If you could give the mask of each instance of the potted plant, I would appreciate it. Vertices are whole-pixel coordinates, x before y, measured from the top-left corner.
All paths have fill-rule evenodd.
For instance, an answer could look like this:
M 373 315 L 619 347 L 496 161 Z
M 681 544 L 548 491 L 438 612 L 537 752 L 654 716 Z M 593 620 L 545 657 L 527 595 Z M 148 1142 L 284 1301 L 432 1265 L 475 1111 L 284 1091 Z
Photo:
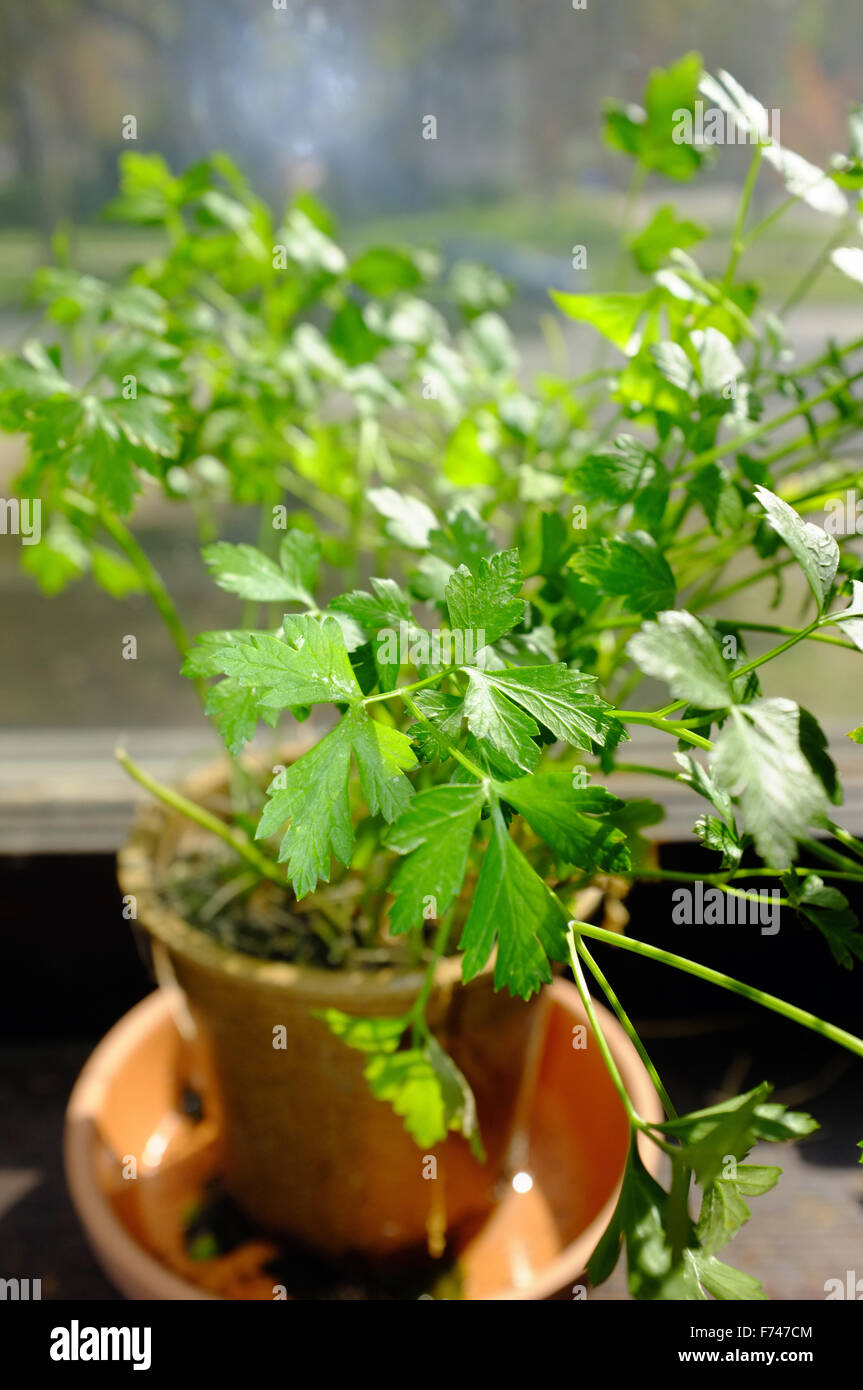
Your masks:
M 859 282 L 863 252 L 851 242 L 849 200 L 862 185 L 859 119 L 852 120 L 851 150 L 824 173 L 770 139 L 765 111 L 726 74 L 709 77 L 695 54 L 650 78 L 643 108 L 608 108 L 607 139 L 636 160 L 635 187 L 649 174 L 692 178 L 706 151 L 678 136 L 703 97 L 753 146 L 726 264 L 711 275 L 689 253 L 704 231 L 664 206 L 628 241 L 643 287 L 554 297 L 566 315 L 593 326 L 618 353 L 617 365 L 521 384 L 496 276 L 462 266 L 443 285 L 467 320 L 457 336 L 435 304 L 434 265 L 416 252 L 376 248 L 350 260 L 332 240 L 324 211 L 305 200 L 279 226 L 221 156 L 176 178 L 155 157 L 125 159 L 119 212 L 163 228 L 164 252 L 115 288 L 53 269 L 37 279 L 55 320 L 71 323 L 95 357 L 80 388 L 65 374 L 58 350 L 32 345 L 0 366 L 3 424 L 28 434 L 32 453 L 20 489 L 46 501 L 47 538 L 24 555 L 49 590 L 86 567 L 115 590 L 144 587 L 163 616 L 235 764 L 180 791 L 158 784 L 123 751 L 121 762 L 157 799 L 121 856 L 121 881 L 208 1038 L 228 1116 L 232 1189 L 258 1218 L 338 1257 L 411 1252 L 429 1231 L 429 1209 L 417 1203 L 418 1155 L 444 1144 L 449 1228 L 481 1220 L 509 1143 L 531 1039 L 531 1008 L 560 965 L 571 968 L 632 1136 L 617 1208 L 589 1264 L 593 1281 L 606 1278 L 625 1245 L 631 1294 L 646 1299 L 763 1298 L 760 1284 L 718 1257 L 781 1170 L 744 1162 L 754 1143 L 805 1136 L 816 1122 L 770 1101 L 770 1083 L 700 1112 L 679 1116 L 589 943 L 612 943 L 737 992 L 863 1056 L 863 1040 L 797 1006 L 584 918 L 577 895 L 591 882 L 660 874 L 639 832 L 662 808 L 616 797 L 604 783 L 624 767 L 630 730 L 645 725 L 668 737 L 669 758 L 644 770 L 692 788 L 698 840 L 718 857 L 700 899 L 799 914 L 846 968 L 863 955 L 863 938 L 839 884 L 863 881 L 863 845 L 836 822 L 840 783 L 815 714 L 759 687 L 764 665 L 802 641 L 863 648 L 863 591 L 853 539 L 805 519 L 858 481 L 839 449 L 860 427 L 858 340 L 794 363 L 781 320 L 829 259 Z M 166 588 L 123 521 L 145 476 L 196 506 L 212 579 L 245 605 L 242 620 L 189 641 Z M 776 314 L 744 277 L 746 252 L 801 200 L 831 219 L 828 251 Z M 661 1124 L 632 1104 L 587 981 L 619 1017 L 663 1101 Z M 750 587 L 797 574 L 809 606 L 799 626 L 772 623 L 747 605 Z M 213 539 L 213 498 L 260 505 L 258 546 Z M 263 720 L 278 743 L 297 720 L 309 733 L 302 751 L 272 752 L 263 782 L 239 756 Z M 753 224 L 752 195 L 764 163 L 787 183 L 780 210 Z M 644 675 L 663 682 L 670 701 L 647 710 L 630 704 Z M 644 1163 L 645 1150 L 668 1157 L 672 1179 L 664 1188 Z M 717 604 L 746 593 L 747 616 L 716 618 Z M 748 633 L 774 634 L 770 649 L 750 658 Z M 740 886 L 780 876 L 781 895 Z M 824 867 L 800 866 L 801 847 Z

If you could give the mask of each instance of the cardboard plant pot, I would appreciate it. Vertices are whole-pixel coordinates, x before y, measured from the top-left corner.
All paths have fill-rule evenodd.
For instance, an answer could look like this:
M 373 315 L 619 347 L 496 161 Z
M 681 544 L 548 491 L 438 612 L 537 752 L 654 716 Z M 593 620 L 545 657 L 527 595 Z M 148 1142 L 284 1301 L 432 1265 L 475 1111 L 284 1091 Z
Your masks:
M 207 1092 L 216 1095 L 225 1136 L 224 1183 L 233 1197 L 259 1225 L 341 1261 L 420 1256 L 450 1235 L 470 1229 L 491 1212 L 531 1071 L 531 1053 L 543 999 L 526 1002 L 494 990 L 490 968 L 465 986 L 460 982 L 461 959 L 445 957 L 439 964 L 426 1015 L 437 1037 L 465 1074 L 474 1091 L 487 1162 L 477 1163 L 462 1136 L 454 1134 L 427 1155 L 419 1148 L 389 1104 L 375 1099 L 362 1072 L 368 1057 L 337 1039 L 315 1013 L 328 1007 L 363 1016 L 397 1016 L 408 1012 L 425 979 L 421 969 L 339 970 L 270 962 L 223 948 L 168 907 L 159 893 L 160 872 L 188 843 L 188 822 L 158 803 L 146 807 L 118 861 L 122 893 L 135 897 L 137 918 L 153 942 L 157 972 L 174 976 L 184 995 L 207 1075 Z M 186 784 L 188 795 L 203 803 L 224 788 L 224 772 L 214 768 Z M 428 1157 L 435 1158 L 437 1181 L 428 1181 Z

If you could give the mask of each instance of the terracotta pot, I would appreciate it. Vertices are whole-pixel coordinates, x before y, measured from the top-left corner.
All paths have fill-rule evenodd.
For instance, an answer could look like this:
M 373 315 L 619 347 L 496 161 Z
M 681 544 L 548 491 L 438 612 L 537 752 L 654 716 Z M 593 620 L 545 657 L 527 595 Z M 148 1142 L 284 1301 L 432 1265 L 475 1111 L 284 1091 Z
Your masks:
M 177 1031 L 180 994 L 175 988 L 155 991 L 112 1028 L 87 1061 L 69 1100 L 64 1137 L 65 1170 L 72 1200 L 98 1261 L 117 1288 L 132 1300 L 220 1299 L 274 1301 L 273 1262 L 281 1247 L 254 1227 L 237 1244 L 202 1259 L 189 1253 L 186 1235 L 190 1212 L 198 1210 L 223 1169 L 223 1138 L 218 1117 L 204 1088 L 204 1120 L 185 1114 L 181 1102 L 186 1085 L 200 1085 L 200 1048 Z M 587 1021 L 575 986 L 559 979 L 548 990 L 536 1084 L 525 1112 L 519 1178 L 529 1173 L 532 1183 L 508 1181 L 491 1218 L 452 1251 L 462 1299 L 527 1300 L 574 1297 L 574 1286 L 585 1285 L 585 1266 L 615 1207 L 629 1145 L 629 1124 L 597 1046 L 573 1047 L 574 1035 Z M 617 1020 L 595 1001 L 601 1027 L 636 1111 L 649 1121 L 660 1122 L 663 1112 L 644 1066 Z M 338 1297 L 345 1271 L 334 1264 L 329 1280 L 312 1292 L 304 1285 L 307 1267 L 291 1248 L 287 1298 Z M 642 1135 L 639 1145 L 646 1168 L 656 1174 L 663 1155 Z M 418 1288 L 409 1281 L 388 1281 L 388 1298 L 415 1299 Z M 431 1291 L 445 1262 L 425 1272 Z M 364 1286 L 349 1279 L 354 1299 Z
M 441 961 L 427 1011 L 432 1028 L 473 1086 L 488 1162 L 479 1165 L 459 1134 L 436 1147 L 438 1182 L 423 1177 L 425 1157 L 390 1106 L 373 1098 L 363 1074 L 366 1057 L 338 1040 L 314 1012 L 331 1007 L 362 1016 L 396 1016 L 408 1011 L 423 982 L 422 971 L 338 971 L 266 961 L 224 949 L 166 907 L 159 893 L 159 869 L 183 850 L 188 823 L 159 804 L 146 807 L 129 842 L 118 857 L 121 891 L 135 898 L 138 918 L 153 938 L 157 973 L 174 976 L 188 1003 L 191 1022 L 202 1046 L 203 1089 L 217 1098 L 225 1140 L 224 1179 L 231 1194 L 258 1224 L 345 1262 L 420 1255 L 441 1242 L 443 1229 L 453 1235 L 479 1222 L 492 1210 L 530 1068 L 531 1043 L 542 1001 L 528 1003 L 494 991 L 490 969 L 463 987 L 458 958 Z M 205 802 L 224 788 L 224 770 L 213 768 L 185 786 L 192 799 Z

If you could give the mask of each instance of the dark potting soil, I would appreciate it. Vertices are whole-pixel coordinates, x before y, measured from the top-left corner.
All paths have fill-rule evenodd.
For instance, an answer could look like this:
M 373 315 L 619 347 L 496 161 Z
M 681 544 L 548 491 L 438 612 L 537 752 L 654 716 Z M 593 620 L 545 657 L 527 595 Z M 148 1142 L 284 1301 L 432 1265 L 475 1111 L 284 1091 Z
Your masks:
M 168 907 L 219 945 L 261 959 L 334 969 L 359 968 L 373 971 L 387 967 L 421 965 L 429 959 L 436 926 L 432 921 L 424 927 L 422 943 L 403 937 L 384 937 L 380 926 L 384 892 L 369 892 L 363 875 L 349 874 L 298 902 L 289 889 L 259 879 L 250 871 L 237 872 L 235 861 L 202 855 L 174 860 L 161 879 L 160 892 Z M 452 931 L 450 949 L 455 949 L 459 932 Z

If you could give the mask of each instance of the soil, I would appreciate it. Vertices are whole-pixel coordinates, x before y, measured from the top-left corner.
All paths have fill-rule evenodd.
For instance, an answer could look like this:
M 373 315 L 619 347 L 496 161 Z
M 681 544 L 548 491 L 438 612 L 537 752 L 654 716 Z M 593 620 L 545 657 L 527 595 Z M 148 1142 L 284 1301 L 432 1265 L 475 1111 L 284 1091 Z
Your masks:
M 436 922 L 425 924 L 421 941 L 413 931 L 409 937 L 390 937 L 381 923 L 382 894 L 368 893 L 367 876 L 349 873 L 298 902 L 289 889 L 259 879 L 251 872 L 237 872 L 236 861 L 211 854 L 176 858 L 164 873 L 160 886 L 166 904 L 184 920 L 224 947 L 262 959 L 335 969 L 354 968 L 374 970 L 396 965 L 415 966 L 429 960 Z M 450 934 L 454 951 L 458 932 Z

